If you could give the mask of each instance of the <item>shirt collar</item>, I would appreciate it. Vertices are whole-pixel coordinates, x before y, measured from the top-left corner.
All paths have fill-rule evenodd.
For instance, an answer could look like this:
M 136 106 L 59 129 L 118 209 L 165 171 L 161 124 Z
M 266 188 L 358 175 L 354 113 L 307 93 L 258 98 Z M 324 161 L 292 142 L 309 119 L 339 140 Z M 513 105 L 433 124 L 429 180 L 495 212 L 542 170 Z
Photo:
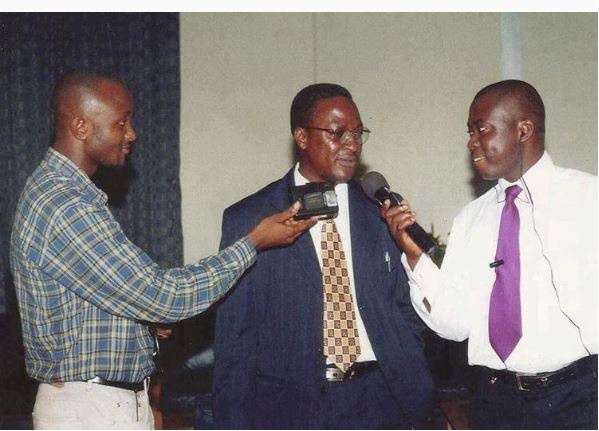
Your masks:
M 526 202 L 531 202 L 531 196 L 535 200 L 541 199 L 545 196 L 550 195 L 546 192 L 550 185 L 550 181 L 555 170 L 555 166 L 551 158 L 545 150 L 542 157 L 520 178 L 515 182 L 510 182 L 502 178 L 498 180 L 498 182 L 495 188 L 498 195 L 498 200 L 502 202 L 505 200 L 505 190 L 512 185 L 519 185 L 524 191 L 520 194 L 517 199 Z
M 348 200 L 348 187 L 347 183 L 340 183 L 335 185 L 334 189 L 337 196 L 339 207 L 341 210 L 341 206 L 346 204 Z M 294 173 L 294 183 L 299 186 L 307 184 L 309 181 L 300 173 L 299 168 L 299 162 L 295 164 Z
M 50 168 L 61 173 L 65 177 L 69 178 L 77 188 L 81 189 L 83 193 L 89 195 L 91 200 L 96 200 L 96 199 L 105 204 L 107 201 L 107 195 L 94 184 L 84 171 L 80 168 L 70 159 L 52 148 L 49 148 L 44 160 Z

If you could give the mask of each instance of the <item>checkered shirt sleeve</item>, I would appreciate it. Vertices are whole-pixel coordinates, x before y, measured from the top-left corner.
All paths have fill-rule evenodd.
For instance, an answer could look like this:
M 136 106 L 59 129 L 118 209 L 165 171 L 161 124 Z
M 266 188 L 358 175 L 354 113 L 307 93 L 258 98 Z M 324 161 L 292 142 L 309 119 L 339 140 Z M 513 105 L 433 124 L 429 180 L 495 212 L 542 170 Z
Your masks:
M 51 153 L 28 181 L 17 207 L 11 241 L 11 264 L 21 316 L 27 370 L 31 376 L 43 382 L 83 380 L 99 375 L 108 380 L 138 382 L 151 373 L 153 344 L 146 325 L 140 322 L 174 322 L 200 313 L 224 295 L 256 258 L 256 252 L 251 242 L 245 238 L 216 254 L 181 268 L 162 269 L 143 251 L 128 240 L 107 207 L 105 195 L 80 171 L 55 153 Z

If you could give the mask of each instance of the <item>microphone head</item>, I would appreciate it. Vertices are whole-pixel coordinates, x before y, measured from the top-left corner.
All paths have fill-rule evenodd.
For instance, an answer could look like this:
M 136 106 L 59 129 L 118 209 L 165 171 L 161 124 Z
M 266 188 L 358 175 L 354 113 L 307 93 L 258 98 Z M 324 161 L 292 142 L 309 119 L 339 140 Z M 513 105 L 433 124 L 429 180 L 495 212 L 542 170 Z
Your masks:
M 377 200 L 375 196 L 376 192 L 382 188 L 389 189 L 389 185 L 384 176 L 378 172 L 374 171 L 370 171 L 364 175 L 361 181 L 361 185 L 363 190 L 368 197 L 374 200 Z

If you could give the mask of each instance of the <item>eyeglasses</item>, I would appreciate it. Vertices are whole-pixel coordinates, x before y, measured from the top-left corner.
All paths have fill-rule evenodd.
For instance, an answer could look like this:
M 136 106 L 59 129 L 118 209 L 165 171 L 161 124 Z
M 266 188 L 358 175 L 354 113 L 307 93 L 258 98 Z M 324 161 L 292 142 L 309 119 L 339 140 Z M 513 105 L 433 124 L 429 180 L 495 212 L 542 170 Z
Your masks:
M 343 128 L 335 129 L 337 130 L 332 129 L 315 127 L 303 127 L 306 129 L 318 130 L 327 132 L 331 138 L 337 142 L 345 143 L 349 142 L 352 137 L 355 138 L 357 143 L 362 145 L 362 144 L 366 143 L 371 132 L 368 128 L 360 128 L 353 130 L 348 130 Z

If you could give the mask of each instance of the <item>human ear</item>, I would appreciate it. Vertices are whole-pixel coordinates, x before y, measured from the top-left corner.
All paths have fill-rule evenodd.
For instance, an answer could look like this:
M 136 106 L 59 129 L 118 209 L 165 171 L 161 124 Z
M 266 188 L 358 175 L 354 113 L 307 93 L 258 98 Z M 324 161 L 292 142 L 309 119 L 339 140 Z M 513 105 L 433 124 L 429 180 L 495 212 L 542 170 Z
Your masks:
M 82 141 L 85 140 L 88 134 L 88 125 L 85 119 L 78 117 L 72 119 L 69 125 L 71 134 L 77 139 Z
M 535 126 L 533 122 L 529 120 L 523 120 L 518 123 L 519 136 L 519 140 L 522 144 L 522 142 L 526 142 L 533 134 L 535 129 Z
M 302 150 L 305 150 L 307 147 L 307 138 L 306 134 L 305 129 L 301 128 L 302 127 L 297 127 L 294 131 L 294 137 L 296 145 Z

